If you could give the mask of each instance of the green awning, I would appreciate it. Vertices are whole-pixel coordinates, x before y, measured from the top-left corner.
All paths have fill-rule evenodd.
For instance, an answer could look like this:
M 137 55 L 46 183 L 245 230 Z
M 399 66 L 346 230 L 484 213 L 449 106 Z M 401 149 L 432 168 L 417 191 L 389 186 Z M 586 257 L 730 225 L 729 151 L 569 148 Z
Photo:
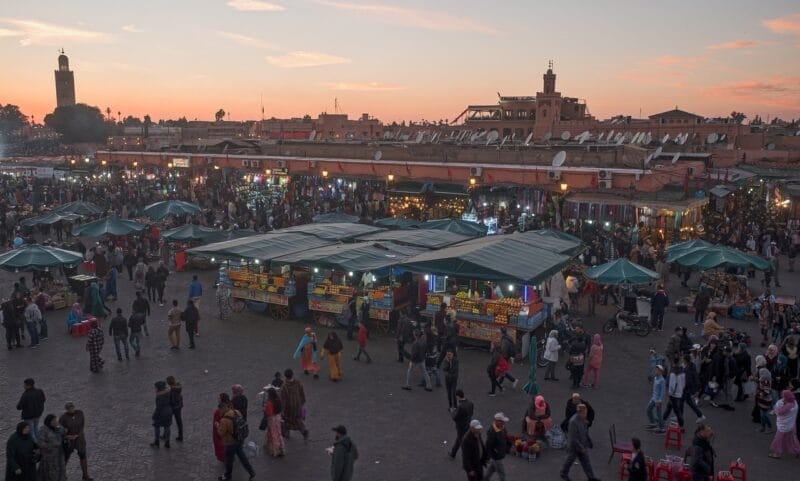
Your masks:
M 70 222 L 79 219 L 82 215 L 69 212 L 56 212 L 54 211 L 49 213 L 35 217 L 23 219 L 20 223 L 23 226 L 50 225 L 60 221 L 66 221 Z
M 439 183 L 433 183 L 433 189 L 434 194 L 440 195 L 461 196 L 469 196 L 469 192 L 466 186 L 461 184 Z
M 213 236 L 218 231 L 214 229 L 194 224 L 185 224 L 185 225 L 170 229 L 161 233 L 161 237 L 168 240 L 179 241 L 204 240 Z
M 402 244 L 429 249 L 438 249 L 469 240 L 473 237 L 442 230 L 422 229 L 410 229 L 408 230 L 393 230 L 374 233 L 358 237 L 355 241 L 391 241 Z
M 429 187 L 430 183 L 407 181 L 402 181 L 391 184 L 387 191 L 388 194 L 396 194 L 417 195 L 421 194 Z
M 709 190 L 709 193 L 717 197 L 722 198 L 732 193 L 732 191 L 726 187 L 722 185 L 717 185 Z
M 203 241 L 209 243 L 220 242 L 253 236 L 259 233 L 251 229 L 233 229 L 231 230 L 217 230 L 210 236 Z
M 131 220 L 121 219 L 114 216 L 109 216 L 73 228 L 72 234 L 76 236 L 82 236 L 97 237 L 108 234 L 115 235 L 124 235 L 143 230 L 146 226 Z
M 486 225 L 459 219 L 438 219 L 425 222 L 419 225 L 419 229 L 428 229 L 441 230 L 474 237 L 485 236 L 488 229 Z
M 298 264 L 317 267 L 345 272 L 366 272 L 396 265 L 416 254 L 424 252 L 424 249 L 400 245 L 389 242 L 384 243 L 372 242 L 351 244 L 338 244 L 312 249 L 283 256 L 273 259 L 272 262 L 283 264 Z
M 269 261 L 277 257 L 305 250 L 331 245 L 332 241 L 321 239 L 314 236 L 297 233 L 276 233 L 258 235 L 214 243 L 190 249 L 186 252 L 192 254 L 232 259 L 243 258 L 264 261 Z
M 274 231 L 270 235 L 281 233 L 294 233 L 312 236 L 329 241 L 348 241 L 359 236 L 384 230 L 382 228 L 363 224 L 349 223 L 325 223 L 323 224 L 308 224 L 290 227 Z
M 65 213 L 72 213 L 80 215 L 97 215 L 105 212 L 102 208 L 88 201 L 74 201 L 57 207 L 53 209 L 54 212 Z
M 332 213 L 319 214 L 315 215 L 312 220 L 315 223 L 357 223 L 361 219 L 357 216 L 338 212 L 330 212 Z
M 83 260 L 82 253 L 70 251 L 48 246 L 44 246 L 37 244 L 26 244 L 0 255 L 0 268 L 11 272 L 43 270 L 64 266 L 73 267 L 79 265 Z
M 391 229 L 397 229 L 401 230 L 412 229 L 418 227 L 422 222 L 412 219 L 405 218 L 399 217 L 390 217 L 388 218 L 379 219 L 373 222 L 374 226 Z
M 530 231 L 523 233 L 515 232 L 512 236 L 517 240 L 525 242 L 533 247 L 548 250 L 555 253 L 573 256 L 577 254 L 582 250 L 583 246 L 582 242 L 578 238 L 560 232 L 547 230 L 539 230 L 535 231 Z M 560 234 L 565 237 L 556 236 L 551 234 Z
M 406 269 L 418 272 L 427 272 L 467 279 L 530 284 L 538 284 L 556 273 L 570 262 L 570 257 L 532 246 L 527 242 L 515 239 L 516 236 L 502 235 L 476 239 L 440 250 L 419 254 L 400 265 Z
M 645 268 L 626 259 L 620 258 L 585 270 L 584 274 L 587 278 L 592 279 L 601 284 L 616 285 L 628 285 L 647 284 L 659 278 L 659 274 L 651 270 Z
M 693 249 L 684 250 L 673 256 L 670 261 L 686 267 L 694 268 L 701 271 L 721 267 L 743 268 L 752 267 L 759 270 L 769 270 L 772 266 L 770 261 L 759 257 L 747 254 L 741 251 L 724 246 L 718 245 L 714 245 L 710 247 L 697 247 Z
M 175 216 L 199 214 L 201 211 L 200 205 L 178 200 L 169 200 L 154 203 L 145 207 L 144 212 L 150 219 L 158 221 L 169 216 Z

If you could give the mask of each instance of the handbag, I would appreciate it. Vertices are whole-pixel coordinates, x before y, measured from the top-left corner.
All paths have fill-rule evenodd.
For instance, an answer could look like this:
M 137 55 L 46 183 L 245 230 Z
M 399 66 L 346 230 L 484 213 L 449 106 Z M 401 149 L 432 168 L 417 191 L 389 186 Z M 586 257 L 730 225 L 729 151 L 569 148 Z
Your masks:
M 269 418 L 265 415 L 263 415 L 259 425 L 259 430 L 264 431 L 267 429 L 268 419 Z

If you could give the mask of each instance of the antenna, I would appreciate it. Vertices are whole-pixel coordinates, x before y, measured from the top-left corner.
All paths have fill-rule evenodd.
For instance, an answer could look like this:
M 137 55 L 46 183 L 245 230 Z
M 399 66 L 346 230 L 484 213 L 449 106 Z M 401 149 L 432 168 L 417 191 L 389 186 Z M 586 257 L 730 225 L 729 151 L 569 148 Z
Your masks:
M 679 160 L 681 154 L 679 153 L 681 152 L 677 152 L 673 157 L 671 163 L 674 164 Z
M 654 151 L 653 156 L 654 158 L 658 158 L 662 153 L 663 149 L 662 147 L 659 147 Z
M 525 146 L 529 146 L 532 140 L 533 136 L 533 132 L 531 132 L 526 138 L 524 144 Z
M 335 101 L 334 106 L 334 110 L 335 114 L 339 114 L 339 107 L 338 98 L 335 98 L 334 101 Z
M 562 132 L 561 136 L 560 136 L 563 141 L 569 141 L 571 136 L 570 132 L 569 131 L 565 131 L 563 132 Z
M 665 134 L 662 139 L 661 142 L 663 144 L 664 144 L 669 140 L 670 136 L 669 134 Z
M 374 161 L 380 161 L 382 157 L 382 151 L 379 150 L 375 152 L 373 157 Z
M 567 156 L 566 152 L 562 150 L 558 152 L 553 156 L 552 161 L 552 166 L 554 167 L 558 167 L 562 166 L 565 162 Z

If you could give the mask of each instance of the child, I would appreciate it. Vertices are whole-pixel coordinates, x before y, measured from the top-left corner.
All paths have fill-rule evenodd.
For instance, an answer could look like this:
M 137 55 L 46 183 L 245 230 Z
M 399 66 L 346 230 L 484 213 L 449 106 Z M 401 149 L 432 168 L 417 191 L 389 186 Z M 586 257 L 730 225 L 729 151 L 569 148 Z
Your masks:
M 366 356 L 367 360 L 367 364 L 371 363 L 372 361 L 370 356 L 366 349 L 368 334 L 366 326 L 363 322 L 358 322 L 358 337 L 357 337 L 359 348 L 356 356 L 354 359 L 355 361 L 359 361 L 362 353 Z
M 604 348 L 599 334 L 594 334 L 592 346 L 590 348 L 587 367 L 583 377 L 583 385 L 586 387 L 590 386 L 596 389 L 599 379 L 599 370 L 602 364 Z M 588 381 L 593 377 L 591 384 Z

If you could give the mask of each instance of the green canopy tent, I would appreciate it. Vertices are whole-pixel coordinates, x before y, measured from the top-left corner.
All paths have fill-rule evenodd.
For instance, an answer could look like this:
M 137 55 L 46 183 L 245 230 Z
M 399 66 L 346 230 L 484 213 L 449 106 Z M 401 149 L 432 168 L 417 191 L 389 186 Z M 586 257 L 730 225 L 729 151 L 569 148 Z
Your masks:
M 674 258 L 692 249 L 703 247 L 711 248 L 716 246 L 715 245 L 701 239 L 692 240 L 681 242 L 671 245 L 666 248 L 667 257 L 666 258 L 667 262 L 672 262 Z
M 358 223 L 360 219 L 358 216 L 337 212 L 330 212 L 332 213 L 319 214 L 315 215 L 311 220 L 315 223 L 323 224 L 336 223 Z
M 391 230 L 368 234 L 354 239 L 359 242 L 364 241 L 390 241 L 401 244 L 429 249 L 438 249 L 466 241 L 472 237 L 464 235 L 441 230 L 432 230 L 411 229 L 407 230 Z
M 382 243 L 374 242 L 361 242 L 353 244 L 336 244 L 293 253 L 272 259 L 273 263 L 288 264 L 298 264 L 318 267 L 345 272 L 366 272 L 394 266 L 416 254 L 422 253 L 425 249 L 407 246 L 403 246 L 389 242 Z
M 768 270 L 773 266 L 768 260 L 755 256 L 724 246 L 715 245 L 710 247 L 698 247 L 683 251 L 673 257 L 670 261 L 683 266 L 699 270 L 707 270 L 720 267 L 729 268 L 743 268 L 752 267 L 759 270 Z
M 390 229 L 401 230 L 413 229 L 418 227 L 422 222 L 412 219 L 397 217 L 390 217 L 379 219 L 373 222 L 374 226 Z
M 435 220 L 430 220 L 419 225 L 418 228 L 423 229 L 427 229 L 442 230 L 472 237 L 478 237 L 485 236 L 488 230 L 488 227 L 482 224 L 456 219 L 439 219 Z
M 26 244 L 0 255 L 0 268 L 5 270 L 14 272 L 25 271 L 43 271 L 64 266 L 69 267 L 73 267 L 79 265 L 83 260 L 82 253 L 70 251 L 48 246 L 44 246 L 37 244 Z
M 204 239 L 204 243 L 212 243 L 238 239 L 253 236 L 259 233 L 251 229 L 232 229 L 230 230 L 215 230 L 208 238 Z
M 250 259 L 264 261 L 270 261 L 275 258 L 296 252 L 330 245 L 335 242 L 312 236 L 298 233 L 284 232 L 285 233 L 265 234 L 252 236 L 204 245 L 186 250 L 190 254 L 231 259 Z
M 574 256 L 581 252 L 583 248 L 583 244 L 581 240 L 565 233 L 565 237 L 553 236 L 541 233 L 545 231 L 529 231 L 524 233 L 515 232 L 512 236 L 517 240 L 528 243 L 529 245 L 561 254 Z
M 545 280 L 560 270 L 570 262 L 570 257 L 532 246 L 527 242 L 516 240 L 514 235 L 484 237 L 465 242 L 436 251 L 428 252 L 417 255 L 400 264 L 404 268 L 417 272 L 427 272 L 475 280 L 506 282 L 525 284 L 537 284 Z
M 551 229 L 544 229 L 540 230 L 530 231 L 531 233 L 545 237 L 549 237 L 572 242 L 582 243 L 581 239 L 577 237 L 570 234 L 564 232 Z
M 273 231 L 266 235 L 273 235 L 287 233 L 295 233 L 317 237 L 324 240 L 341 242 L 350 241 L 357 237 L 367 234 L 382 231 L 382 228 L 363 224 L 351 223 L 328 223 L 324 224 L 307 224 L 290 227 Z
M 97 237 L 108 234 L 115 235 L 124 235 L 143 230 L 145 225 L 130 220 L 122 219 L 115 217 L 105 217 L 73 228 L 72 234 L 76 236 L 80 236 Z
M 99 215 L 103 213 L 105 210 L 95 204 L 87 201 L 74 201 L 57 207 L 53 209 L 54 212 L 63 213 L 71 213 L 83 216 Z
M 51 225 L 60 221 L 73 221 L 81 218 L 81 215 L 69 212 L 56 212 L 54 211 L 49 213 L 35 217 L 28 218 L 21 221 L 20 225 L 24 226 Z
M 170 241 L 202 241 L 213 237 L 218 231 L 214 229 L 194 224 L 186 224 L 160 233 L 162 238 Z
M 150 219 L 157 221 L 165 218 L 169 216 L 175 216 L 199 214 L 201 212 L 201 208 L 196 204 L 178 200 L 169 200 L 154 203 L 145 207 L 144 212 Z
M 585 270 L 584 275 L 588 278 L 592 279 L 601 284 L 616 285 L 627 285 L 644 284 L 649 283 L 659 278 L 658 273 L 631 262 L 627 259 L 621 258 Z

